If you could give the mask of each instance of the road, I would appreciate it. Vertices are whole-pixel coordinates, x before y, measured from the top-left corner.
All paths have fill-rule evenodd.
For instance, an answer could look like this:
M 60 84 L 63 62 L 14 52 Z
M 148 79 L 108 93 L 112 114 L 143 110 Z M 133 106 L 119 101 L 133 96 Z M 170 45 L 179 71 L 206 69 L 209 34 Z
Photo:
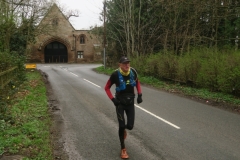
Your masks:
M 142 85 L 143 99 L 143 103 L 139 104 L 135 104 L 136 108 L 135 126 L 133 130 L 128 132 L 128 136 L 126 140 L 126 147 L 131 160 L 240 160 L 240 115 L 206 105 L 189 99 L 151 88 Z M 109 76 L 96 73 L 92 69 L 98 67 L 98 64 L 37 64 L 37 68 L 46 73 L 53 89 L 53 91 L 59 102 L 59 106 L 62 117 L 64 121 L 64 135 L 65 149 L 68 153 L 71 160 L 116 160 L 120 159 L 120 145 L 118 137 L 118 124 L 114 106 L 107 96 L 104 89 L 105 84 Z M 111 91 L 114 92 L 114 86 Z

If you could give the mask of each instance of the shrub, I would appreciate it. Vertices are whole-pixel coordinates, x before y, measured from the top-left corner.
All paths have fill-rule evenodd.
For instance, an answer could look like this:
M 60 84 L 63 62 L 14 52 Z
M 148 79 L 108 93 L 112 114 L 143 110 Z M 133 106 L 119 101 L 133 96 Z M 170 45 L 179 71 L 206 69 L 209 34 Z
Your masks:
M 199 53 L 194 53 L 190 54 L 188 53 L 185 55 L 180 57 L 179 59 L 178 76 L 179 81 L 180 81 L 187 84 L 191 83 L 192 84 L 196 84 L 197 77 L 201 68 L 201 59 L 199 57 Z
M 228 93 L 240 94 L 240 55 L 239 51 L 230 50 L 222 50 L 222 51 L 209 48 L 196 48 L 187 53 L 180 55 L 182 56 L 175 55 L 171 53 L 159 53 L 153 54 L 146 56 L 142 56 L 132 60 L 131 65 L 137 69 L 139 73 L 148 76 L 162 80 L 164 79 L 183 82 L 184 83 L 193 85 L 199 88 L 206 88 L 212 91 L 216 91 Z
M 13 67 L 17 67 L 17 71 L 13 74 L 15 74 L 15 78 L 11 80 L 8 84 L 9 85 L 4 86 L 4 88 L 0 88 L 0 102 L 1 100 L 0 107 L 0 118 L 2 119 L 7 110 L 7 107 L 8 105 L 11 101 L 12 96 L 14 95 L 17 90 L 18 86 L 25 81 L 26 77 L 25 70 L 25 65 L 24 67 L 25 61 L 25 57 L 13 52 L 1 52 L 0 55 L 0 73 L 9 69 Z
M 235 52 L 234 53 L 230 53 L 225 56 L 224 67 L 224 72 L 222 72 L 222 77 L 220 83 L 220 89 L 222 92 L 226 92 L 230 93 L 239 94 L 240 92 L 240 57 L 239 53 Z

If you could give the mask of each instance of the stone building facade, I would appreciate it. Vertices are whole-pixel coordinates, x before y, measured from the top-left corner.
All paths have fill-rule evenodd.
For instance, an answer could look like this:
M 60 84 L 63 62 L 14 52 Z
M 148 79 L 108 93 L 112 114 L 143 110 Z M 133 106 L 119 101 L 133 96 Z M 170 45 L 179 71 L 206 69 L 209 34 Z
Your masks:
M 101 54 L 102 50 L 101 43 L 98 38 L 89 32 L 89 30 L 75 30 L 74 28 L 60 10 L 55 3 L 50 9 L 39 25 L 37 29 L 39 33 L 36 37 L 36 42 L 30 46 L 30 56 L 29 60 L 33 62 L 50 63 L 77 63 L 88 62 L 101 61 L 102 57 Z

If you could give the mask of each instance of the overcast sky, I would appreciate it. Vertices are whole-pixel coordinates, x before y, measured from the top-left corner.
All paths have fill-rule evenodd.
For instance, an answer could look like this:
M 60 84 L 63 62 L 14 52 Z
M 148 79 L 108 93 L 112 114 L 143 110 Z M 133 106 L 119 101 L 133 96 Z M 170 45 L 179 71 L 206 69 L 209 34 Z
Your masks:
M 66 7 L 67 10 L 79 10 L 79 17 L 71 17 L 70 20 L 71 23 L 76 30 L 85 29 L 90 29 L 91 26 L 96 26 L 94 25 L 101 26 L 104 24 L 99 19 L 101 11 L 103 10 L 103 0 L 59 0 L 57 1 L 61 4 L 59 5 Z

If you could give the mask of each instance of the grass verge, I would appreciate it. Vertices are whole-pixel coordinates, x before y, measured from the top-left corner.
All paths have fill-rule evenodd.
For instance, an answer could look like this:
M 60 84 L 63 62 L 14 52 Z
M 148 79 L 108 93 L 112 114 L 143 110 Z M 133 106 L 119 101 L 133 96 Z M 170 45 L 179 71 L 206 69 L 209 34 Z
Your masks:
M 232 95 L 218 92 L 212 92 L 207 89 L 201 89 L 189 87 L 184 85 L 180 85 L 179 83 L 175 83 L 167 81 L 161 81 L 153 77 L 148 77 L 140 75 L 139 74 L 139 79 L 142 84 L 145 84 L 158 89 L 164 90 L 169 92 L 176 93 L 187 96 L 194 97 L 198 99 L 204 100 L 206 102 L 213 105 L 220 105 L 224 108 L 230 110 L 240 113 L 240 98 Z M 95 71 L 99 73 L 103 73 L 109 75 L 115 70 L 111 68 L 105 68 L 105 70 L 103 66 L 96 68 Z
M 51 120 L 50 115 L 48 111 L 48 105 L 46 92 L 46 88 L 44 82 L 40 73 L 37 70 L 33 72 L 26 72 L 27 80 L 20 87 L 19 91 L 11 98 L 11 102 L 8 106 L 8 112 L 7 114 L 11 117 L 9 121 L 3 120 L 0 121 L 0 155 L 14 155 L 12 154 L 22 155 L 24 160 L 35 159 L 40 159 L 49 160 L 53 159 L 52 154 L 52 149 L 50 136 L 50 132 Z

